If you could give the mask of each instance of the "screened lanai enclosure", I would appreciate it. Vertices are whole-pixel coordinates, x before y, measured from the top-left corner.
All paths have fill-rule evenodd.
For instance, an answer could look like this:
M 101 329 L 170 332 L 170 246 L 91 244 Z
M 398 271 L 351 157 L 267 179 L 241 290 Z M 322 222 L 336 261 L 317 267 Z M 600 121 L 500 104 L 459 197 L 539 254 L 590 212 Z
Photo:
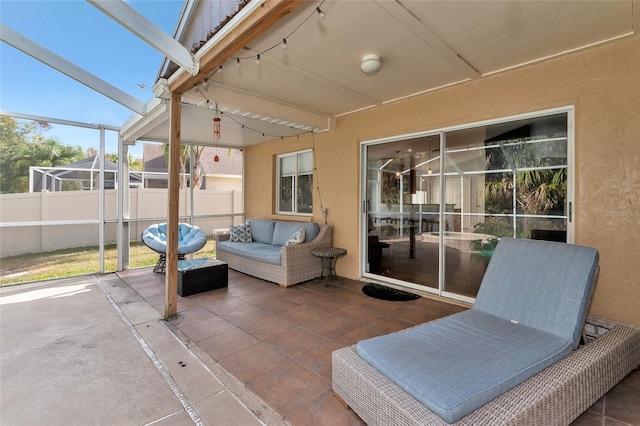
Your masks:
M 584 121 L 603 116 L 600 128 L 616 128 L 608 119 L 610 95 L 598 111 L 583 96 L 594 92 L 567 87 L 565 81 L 614 82 L 613 72 L 628 71 L 635 45 L 637 15 L 630 0 L 611 2 L 427 2 L 334 1 L 310 2 L 269 1 L 185 2 L 173 35 L 163 32 L 122 1 L 89 0 L 89 4 L 163 54 L 164 58 L 153 85 L 154 97 L 145 103 L 102 81 L 89 86 L 134 112 L 119 128 L 119 158 L 126 158 L 128 147 L 140 140 L 167 143 L 172 160 L 179 157 L 181 143 L 247 150 L 246 197 L 239 196 L 231 213 L 243 212 L 245 197 L 249 214 L 261 218 L 287 214 L 294 220 L 328 221 L 335 225 L 334 244 L 348 249 L 348 256 L 338 264 L 349 278 L 376 280 L 471 303 L 497 240 L 506 236 L 574 241 L 574 115 L 575 104 L 587 112 L 580 121 L 582 152 L 592 152 L 597 144 Z M 139 206 L 151 206 L 152 214 L 143 220 L 167 220 L 175 229 L 182 218 L 202 221 L 204 216 L 225 214 L 214 201 L 201 204 L 189 192 L 172 185 L 157 205 L 142 196 Z M 79 81 L 95 82 L 94 77 L 50 53 L 4 26 L 1 40 Z M 115 210 L 95 220 L 119 237 L 137 236 L 134 201 L 123 198 Z M 584 173 L 579 209 L 593 209 L 590 192 L 594 181 Z M 279 164 L 277 159 L 307 150 L 312 152 L 313 162 Z M 376 72 L 366 72 L 364 57 L 377 56 Z M 37 211 L 49 211 L 56 192 L 40 193 L 50 204 Z M 178 161 L 170 161 L 169 176 L 180 176 Z M 503 93 L 497 85 L 509 75 L 511 86 Z M 304 192 L 295 185 L 306 180 L 314 190 Z M 122 193 L 123 178 L 117 178 L 118 189 L 100 189 Z M 119 177 L 130 176 L 126 166 L 120 164 Z M 551 86 L 549 77 L 560 70 L 556 86 Z M 599 47 L 609 56 L 585 53 Z M 586 228 L 582 239 L 599 235 Z M 21 240 L 40 242 L 39 236 L 27 236 Z M 585 54 L 585 60 L 576 66 L 577 55 Z M 484 95 L 479 100 L 466 87 Z M 319 196 L 321 179 L 325 199 Z M 556 68 L 547 67 L 553 58 Z
M 366 197 L 365 237 L 366 258 L 364 275 L 394 283 L 465 300 L 475 297 L 485 270 L 498 239 L 504 237 L 547 239 L 566 242 L 570 229 L 571 205 L 570 183 L 571 169 L 571 109 L 529 117 L 505 119 L 407 136 L 364 143 L 362 147 L 366 187 L 362 189 Z
M 99 189 L 101 182 L 104 182 L 105 189 L 115 189 L 117 186 L 117 180 L 118 168 L 117 164 L 107 160 L 104 161 L 104 180 L 99 179 L 101 171 L 100 167 L 101 157 L 96 155 L 63 166 L 53 167 L 41 167 L 31 166 L 29 169 L 29 192 L 73 190 L 92 190 Z M 133 188 L 142 186 L 142 174 L 139 172 L 129 172 L 129 186 Z

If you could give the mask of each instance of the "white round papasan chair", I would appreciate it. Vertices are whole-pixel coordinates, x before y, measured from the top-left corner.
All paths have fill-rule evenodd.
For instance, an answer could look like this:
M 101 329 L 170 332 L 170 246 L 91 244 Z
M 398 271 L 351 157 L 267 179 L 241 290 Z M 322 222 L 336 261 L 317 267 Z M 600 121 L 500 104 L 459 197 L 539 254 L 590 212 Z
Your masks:
M 153 272 L 158 273 L 165 273 L 166 258 L 167 230 L 167 223 L 162 223 L 151 225 L 143 231 L 141 238 L 145 245 L 156 252 L 160 255 Z M 184 260 L 186 254 L 194 253 L 202 248 L 206 243 L 206 234 L 197 226 L 186 223 L 178 223 L 178 260 Z

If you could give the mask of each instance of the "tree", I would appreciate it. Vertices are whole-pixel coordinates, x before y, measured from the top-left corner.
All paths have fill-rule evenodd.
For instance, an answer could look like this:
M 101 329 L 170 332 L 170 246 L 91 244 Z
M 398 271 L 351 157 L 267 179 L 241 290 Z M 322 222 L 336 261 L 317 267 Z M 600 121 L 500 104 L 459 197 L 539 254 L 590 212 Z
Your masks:
M 193 187 L 196 189 L 200 189 L 202 185 L 202 181 L 203 169 L 201 161 L 201 156 L 205 146 L 191 146 L 194 153 L 194 157 L 195 165 L 193 177 L 194 182 Z
M 129 171 L 142 171 L 142 162 L 139 157 L 135 157 L 129 154 L 128 163 L 129 161 Z M 105 156 L 106 160 L 110 161 L 113 163 L 117 164 L 118 160 L 118 153 L 106 153 Z M 89 152 L 89 150 L 86 151 Z
M 143 169 L 142 159 L 139 157 L 135 157 L 131 155 L 129 155 L 129 170 L 132 171 L 142 171 Z
M 21 157 L 27 142 L 27 135 L 35 129 L 35 123 L 25 123 L 21 126 L 12 118 L 11 117 L 0 117 L 0 193 L 19 192 L 11 190 L 13 184 L 19 176 L 15 166 L 15 160 Z
M 195 167 L 194 168 L 193 187 L 198 190 L 202 185 L 201 179 L 203 171 L 200 159 L 204 148 L 203 146 L 193 146 Z M 179 188 L 183 190 L 186 186 L 186 166 L 189 159 L 189 146 L 185 145 L 180 145 L 180 173 Z M 169 144 L 164 144 L 164 157 L 168 165 L 169 163 Z
M 51 129 L 47 122 L 19 122 L 10 117 L 0 117 L 0 193 L 11 193 L 28 192 L 29 178 L 29 166 L 54 167 L 83 159 L 82 148 L 63 144 L 52 138 L 45 138 L 41 132 Z

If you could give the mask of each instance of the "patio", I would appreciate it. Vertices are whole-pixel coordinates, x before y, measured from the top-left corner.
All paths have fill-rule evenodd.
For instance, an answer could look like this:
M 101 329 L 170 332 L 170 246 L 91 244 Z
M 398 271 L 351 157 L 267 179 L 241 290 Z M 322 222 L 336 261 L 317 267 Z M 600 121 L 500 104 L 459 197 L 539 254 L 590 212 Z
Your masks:
M 288 289 L 230 270 L 229 287 L 178 299 L 178 316 L 169 322 L 161 321 L 164 308 L 164 275 L 153 274 L 151 267 L 114 273 L 0 288 L 2 363 L 1 367 L 3 390 L 0 404 L 3 424 L 45 423 L 68 424 L 69 419 L 81 419 L 83 423 L 110 424 L 237 424 L 352 425 L 363 423 L 333 397 L 331 389 L 331 351 L 362 339 L 384 334 L 459 311 L 465 308 L 425 298 L 407 302 L 389 302 L 369 298 L 360 291 L 363 282 L 345 279 L 344 284 L 325 287 L 322 281 L 310 281 Z M 573 423 L 577 425 L 604 424 L 640 425 L 640 374 L 637 369 Z

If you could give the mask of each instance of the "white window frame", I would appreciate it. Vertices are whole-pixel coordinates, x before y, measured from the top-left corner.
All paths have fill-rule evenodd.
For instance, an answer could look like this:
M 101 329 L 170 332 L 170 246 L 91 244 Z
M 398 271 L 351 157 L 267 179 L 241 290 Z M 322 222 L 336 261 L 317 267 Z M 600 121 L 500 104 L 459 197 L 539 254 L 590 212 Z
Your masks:
M 313 212 L 306 213 L 297 211 L 298 206 L 297 193 L 296 189 L 298 184 L 298 177 L 300 175 L 298 168 L 298 156 L 309 153 L 313 156 L 313 149 L 308 149 L 299 151 L 276 155 L 276 180 L 275 209 L 277 214 L 285 215 L 308 216 L 312 216 Z M 281 185 L 282 178 L 281 163 L 281 159 L 290 157 L 295 157 L 295 172 L 293 176 L 294 178 L 292 188 L 292 211 L 284 211 L 280 209 L 281 194 L 282 190 Z M 311 173 L 312 177 L 315 173 L 312 167 Z M 313 195 L 313 186 L 310 190 Z M 312 158 L 312 164 L 316 163 Z M 302 174 L 307 175 L 307 172 Z

